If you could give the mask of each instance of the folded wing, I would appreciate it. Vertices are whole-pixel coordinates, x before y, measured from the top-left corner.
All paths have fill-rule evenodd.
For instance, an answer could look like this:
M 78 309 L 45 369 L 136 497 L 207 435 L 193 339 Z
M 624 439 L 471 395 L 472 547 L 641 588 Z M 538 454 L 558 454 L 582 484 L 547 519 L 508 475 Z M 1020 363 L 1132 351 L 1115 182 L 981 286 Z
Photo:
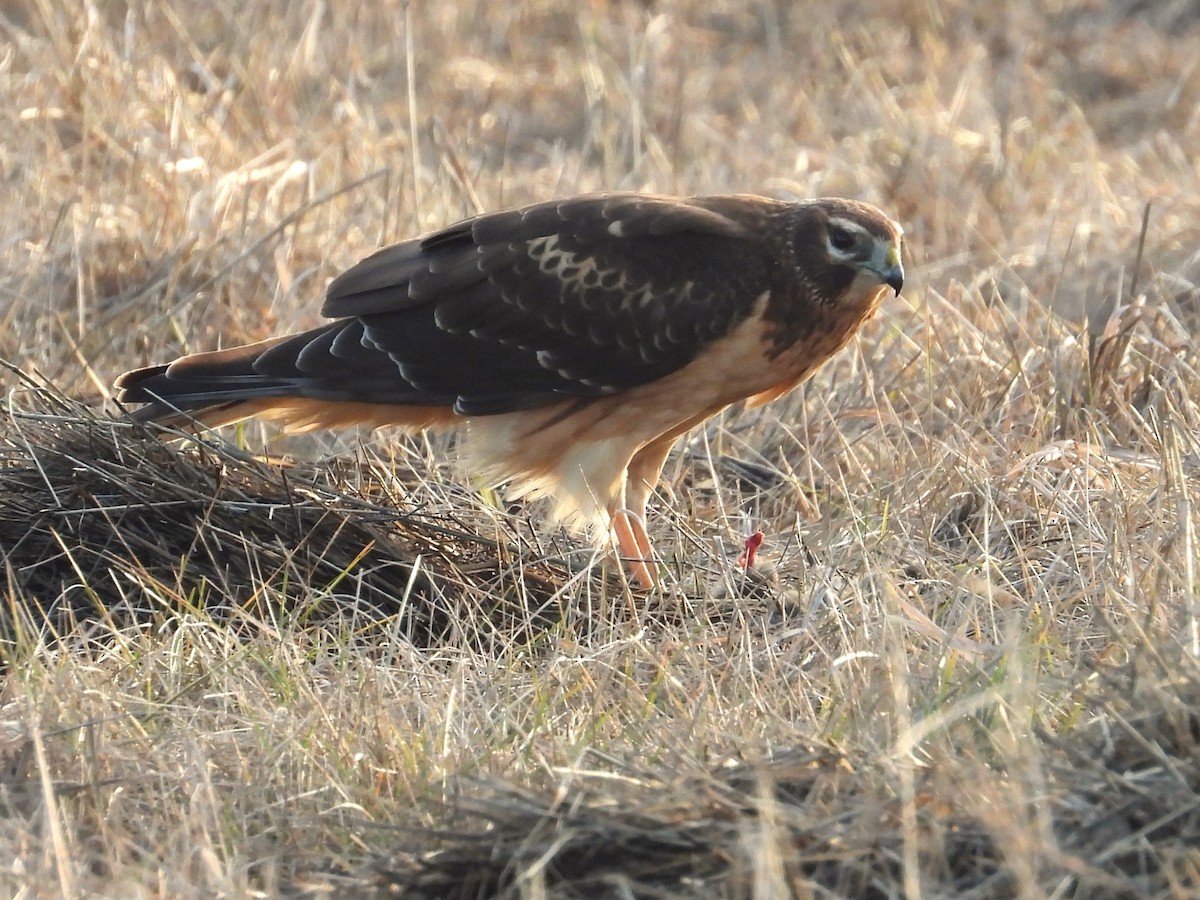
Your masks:
M 755 298 L 767 286 L 770 262 L 750 236 L 744 216 L 765 216 L 760 202 L 709 209 L 704 201 L 604 193 L 480 216 L 377 252 L 331 282 L 322 312 L 337 321 L 310 331 L 246 347 L 187 356 L 171 364 L 130 372 L 119 380 L 121 401 L 150 403 L 139 415 L 156 419 L 183 411 L 204 419 L 225 421 L 269 408 L 273 401 L 285 406 L 296 400 L 451 408 L 459 416 L 491 415 L 527 409 L 570 398 L 603 396 L 653 381 L 687 364 L 707 345 L 731 330 L 750 313 Z

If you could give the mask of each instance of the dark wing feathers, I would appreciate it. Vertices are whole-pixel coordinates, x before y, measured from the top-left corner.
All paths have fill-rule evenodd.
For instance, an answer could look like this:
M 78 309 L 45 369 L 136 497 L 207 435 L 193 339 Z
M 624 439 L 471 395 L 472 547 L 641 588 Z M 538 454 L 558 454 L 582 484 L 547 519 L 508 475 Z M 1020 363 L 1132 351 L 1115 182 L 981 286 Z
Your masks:
M 362 260 L 355 266 L 340 275 L 330 283 L 322 314 L 333 319 L 352 314 L 369 314 L 377 309 L 363 308 L 353 313 L 339 311 L 336 305 L 338 300 L 344 297 L 351 296 L 359 299 L 359 304 L 376 292 L 382 291 L 386 297 L 399 284 L 405 284 L 418 273 L 427 269 L 427 260 L 420 255 L 419 248 L 410 241 L 381 249 Z M 392 297 L 391 301 L 394 308 L 396 298 Z
M 723 335 L 748 314 L 767 277 L 762 257 L 751 252 L 752 228 L 726 214 L 677 200 L 629 195 L 598 195 L 485 215 L 375 254 L 331 283 L 325 314 L 357 316 L 364 325 L 367 344 L 387 354 L 399 376 L 417 389 L 441 397 L 454 394 L 459 412 L 502 411 L 533 406 L 566 396 L 592 396 L 645 383 L 687 364 L 704 345 Z M 759 291 L 746 291 L 746 280 L 761 282 Z
M 646 383 L 688 364 L 705 345 L 727 333 L 751 313 L 755 299 L 770 285 L 772 253 L 768 218 L 776 209 L 766 200 L 721 201 L 719 211 L 696 201 L 619 194 L 589 196 L 479 216 L 435 233 L 380 250 L 331 282 L 322 312 L 340 321 L 262 346 L 256 353 L 243 351 L 235 369 L 205 353 L 179 361 L 156 382 L 164 395 L 183 408 L 197 408 L 207 378 L 215 403 L 235 398 L 227 389 L 259 379 L 256 396 L 279 393 L 336 400 L 453 406 L 460 414 L 481 415 L 517 411 L 568 397 L 595 396 Z M 168 393 L 162 380 L 175 378 L 175 389 Z M 123 399 L 141 400 L 131 387 Z

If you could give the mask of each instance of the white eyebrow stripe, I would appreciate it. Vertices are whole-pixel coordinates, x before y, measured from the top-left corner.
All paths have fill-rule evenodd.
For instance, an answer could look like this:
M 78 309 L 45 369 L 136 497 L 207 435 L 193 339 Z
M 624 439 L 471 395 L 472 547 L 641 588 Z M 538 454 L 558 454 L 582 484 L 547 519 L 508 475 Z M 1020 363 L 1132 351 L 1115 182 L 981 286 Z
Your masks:
M 828 222 L 834 226 L 839 227 L 847 231 L 873 237 L 873 235 L 867 229 L 855 222 L 850 220 L 837 217 L 831 217 Z

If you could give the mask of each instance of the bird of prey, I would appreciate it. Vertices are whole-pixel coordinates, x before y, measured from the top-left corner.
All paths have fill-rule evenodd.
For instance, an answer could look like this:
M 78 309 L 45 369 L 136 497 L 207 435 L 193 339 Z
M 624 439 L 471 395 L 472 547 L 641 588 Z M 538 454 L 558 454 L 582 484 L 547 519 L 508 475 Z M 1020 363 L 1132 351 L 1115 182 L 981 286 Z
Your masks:
M 645 525 L 646 505 L 677 437 L 736 401 L 764 404 L 799 384 L 843 346 L 891 288 L 898 294 L 903 282 L 900 226 L 873 206 L 843 198 L 786 202 L 750 195 L 675 197 L 633 193 L 584 195 L 481 215 L 380 250 L 331 281 L 321 313 L 334 321 L 308 331 L 229 349 L 194 354 L 124 374 L 117 380 L 119 402 L 146 404 L 134 414 L 141 420 L 215 427 L 251 416 L 269 417 L 294 430 L 362 424 L 419 430 L 467 425 L 467 460 L 476 471 L 510 485 L 517 496 L 551 498 L 553 518 L 615 540 L 635 580 L 646 588 L 656 584 L 656 565 Z

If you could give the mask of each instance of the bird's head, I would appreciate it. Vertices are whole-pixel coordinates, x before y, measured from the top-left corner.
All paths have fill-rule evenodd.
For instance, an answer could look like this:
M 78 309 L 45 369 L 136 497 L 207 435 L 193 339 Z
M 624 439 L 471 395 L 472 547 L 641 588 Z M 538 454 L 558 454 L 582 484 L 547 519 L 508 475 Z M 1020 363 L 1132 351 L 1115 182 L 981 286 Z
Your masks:
M 886 285 L 898 295 L 903 285 L 902 243 L 903 231 L 900 226 L 875 207 L 860 202 L 838 198 L 829 198 L 802 204 L 796 223 L 795 248 L 808 256 L 796 262 L 820 284 L 819 294 L 831 301 L 843 297 L 878 297 L 878 287 Z
M 858 281 L 888 285 L 898 296 L 903 285 L 904 275 L 901 254 L 903 232 L 900 226 L 877 209 L 868 205 L 841 200 L 829 201 L 830 207 L 823 219 L 824 249 L 830 263 L 854 269 Z

